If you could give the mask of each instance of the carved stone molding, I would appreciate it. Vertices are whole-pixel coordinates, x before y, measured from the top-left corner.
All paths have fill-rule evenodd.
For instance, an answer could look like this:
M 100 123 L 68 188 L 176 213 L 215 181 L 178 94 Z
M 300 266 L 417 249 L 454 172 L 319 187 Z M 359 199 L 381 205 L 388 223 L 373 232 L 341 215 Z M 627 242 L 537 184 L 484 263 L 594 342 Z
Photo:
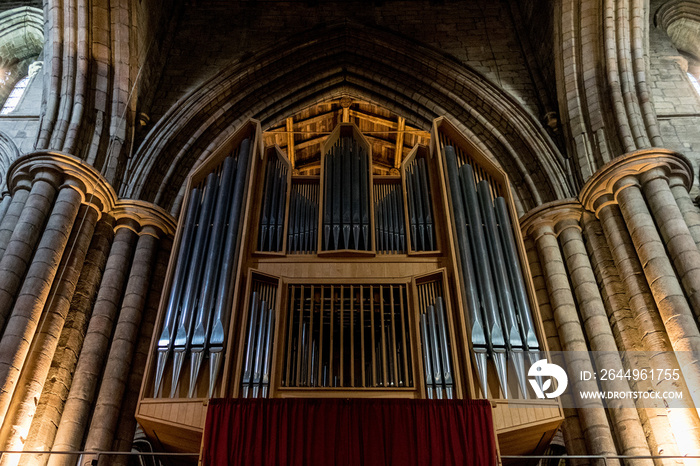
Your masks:
M 577 199 L 565 199 L 567 200 L 556 201 L 544 204 L 537 208 L 532 210 L 520 219 L 520 225 L 524 234 L 535 237 L 539 236 L 537 232 L 541 227 L 546 226 L 550 227 L 558 233 L 560 227 L 563 223 L 579 225 L 585 210 L 581 204 Z
M 22 156 L 11 165 L 8 174 L 8 188 L 12 194 L 20 187 L 27 188 L 35 179 L 42 178 L 58 186 L 70 186 L 80 193 L 83 203 L 94 207 L 100 215 L 108 214 L 116 219 L 116 228 L 127 227 L 141 234 L 150 234 L 157 237 L 174 235 L 177 221 L 163 209 L 151 203 L 137 200 L 118 200 L 115 191 L 105 178 L 93 167 L 75 156 L 55 151 L 39 151 Z
M 149 234 L 156 237 L 170 236 L 174 236 L 177 225 L 176 219 L 175 219 L 163 209 L 151 203 L 137 200 L 119 200 L 110 213 L 115 219 L 117 223 L 116 228 L 123 227 L 128 227 L 133 229 L 136 233 L 143 234 Z M 138 225 L 139 229 L 133 228 L 133 224 Z
M 692 186 L 693 176 L 693 171 L 691 163 L 686 157 L 679 153 L 667 149 L 657 148 L 652 148 L 629 153 L 615 159 L 605 165 L 592 176 L 584 186 L 579 195 L 580 202 L 586 209 L 596 213 L 604 206 L 615 201 L 616 194 L 623 185 L 629 185 L 630 180 L 625 180 L 626 176 L 635 178 L 641 183 L 648 181 L 644 175 L 655 170 L 656 176 L 675 177 L 689 190 Z

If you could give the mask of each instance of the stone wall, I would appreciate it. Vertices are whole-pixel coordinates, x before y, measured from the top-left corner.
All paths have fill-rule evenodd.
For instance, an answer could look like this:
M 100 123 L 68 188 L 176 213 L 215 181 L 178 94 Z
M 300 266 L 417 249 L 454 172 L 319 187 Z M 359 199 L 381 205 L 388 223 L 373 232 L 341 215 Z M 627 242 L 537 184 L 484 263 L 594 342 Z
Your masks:
M 368 6 L 366 2 L 350 1 L 346 2 L 330 1 L 311 6 L 304 2 L 275 2 L 274 8 L 264 2 L 243 2 L 237 5 L 210 0 L 187 6 L 181 15 L 150 114 L 153 123 L 188 93 L 221 70 L 279 41 L 320 25 L 342 21 L 355 22 L 390 30 L 433 47 L 474 69 L 512 95 L 534 115 L 538 114 L 537 96 L 529 75 L 525 59 L 513 27 L 508 2 L 479 0 L 471 2 L 386 1 L 379 5 Z

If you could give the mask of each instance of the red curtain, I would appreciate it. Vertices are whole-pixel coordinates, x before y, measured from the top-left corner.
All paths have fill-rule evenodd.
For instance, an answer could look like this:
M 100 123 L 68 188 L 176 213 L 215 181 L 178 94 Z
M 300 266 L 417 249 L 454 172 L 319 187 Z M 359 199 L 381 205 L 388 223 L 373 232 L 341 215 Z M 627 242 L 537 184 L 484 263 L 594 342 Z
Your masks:
M 464 465 L 491 466 L 496 464 L 497 458 L 490 403 L 486 400 L 425 400 L 367 399 L 212 399 L 209 404 L 204 434 L 202 458 L 204 466 L 237 465 L 293 466 L 378 466 L 388 465 L 417 466 L 440 465 L 449 466 Z

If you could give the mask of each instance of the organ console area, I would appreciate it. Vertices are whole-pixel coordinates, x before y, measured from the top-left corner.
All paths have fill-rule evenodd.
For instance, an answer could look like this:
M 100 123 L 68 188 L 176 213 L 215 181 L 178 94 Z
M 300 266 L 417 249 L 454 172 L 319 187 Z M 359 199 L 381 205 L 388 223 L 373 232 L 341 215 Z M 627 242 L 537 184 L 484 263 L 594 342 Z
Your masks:
M 166 449 L 198 452 L 209 398 L 341 398 L 488 399 L 492 401 L 495 432 L 501 454 L 532 454 L 546 445 L 564 417 L 558 401 L 535 399 L 527 381 L 527 370 L 547 349 L 507 176 L 444 117 L 434 122 L 428 144 L 416 144 L 394 171 L 379 163 L 366 136 L 352 122 L 338 123 L 308 163 L 301 164 L 276 145 L 265 146 L 259 122 L 250 120 L 191 174 L 188 181 L 136 418 L 149 436 Z

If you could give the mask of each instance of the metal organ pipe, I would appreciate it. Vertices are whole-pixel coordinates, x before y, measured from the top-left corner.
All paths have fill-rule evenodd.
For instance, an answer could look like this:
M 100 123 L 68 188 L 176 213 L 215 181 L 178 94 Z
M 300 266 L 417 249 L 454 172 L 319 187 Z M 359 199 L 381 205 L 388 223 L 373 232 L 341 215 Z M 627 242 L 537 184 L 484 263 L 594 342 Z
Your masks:
M 197 380 L 205 352 L 206 339 L 210 326 L 210 321 L 213 314 L 214 295 L 216 280 L 220 266 L 222 243 L 225 231 L 225 217 L 229 207 L 230 195 L 235 167 L 232 157 L 228 157 L 224 160 L 221 177 L 221 181 L 216 202 L 216 206 L 210 238 L 206 266 L 202 282 L 197 314 L 195 321 L 194 332 L 191 339 L 191 350 L 190 381 L 188 397 L 193 397 Z
M 235 266 L 237 249 L 238 236 L 245 183 L 250 152 L 250 139 L 244 139 L 241 144 L 239 153 L 230 209 L 228 219 L 228 228 L 224 244 L 222 259 L 222 265 L 216 292 L 217 300 L 208 343 L 210 362 L 208 398 L 212 395 L 214 386 L 221 367 L 221 358 L 225 337 L 225 320 L 228 316 L 227 311 L 231 309 L 231 303 L 233 296 L 233 286 L 231 286 L 231 280 Z
M 168 302 L 162 330 L 158 342 L 157 353 L 156 374 L 154 388 L 154 397 L 158 397 L 161 387 L 164 372 L 171 348 L 172 340 L 174 336 L 174 325 L 178 317 L 179 305 L 190 260 L 193 238 L 196 228 L 196 221 L 201 195 L 200 189 L 194 187 L 190 193 L 188 201 L 188 208 L 184 218 L 184 228 L 177 257 L 177 264 L 173 279 L 173 283 Z
M 173 374 L 170 397 L 174 397 L 180 378 L 180 374 L 188 347 L 189 346 L 196 301 L 201 283 L 204 259 L 206 249 L 209 237 L 209 229 L 218 183 L 218 176 L 213 172 L 208 175 L 205 187 L 205 192 L 198 220 L 199 224 L 192 253 L 191 264 L 186 286 L 180 317 L 177 326 L 175 338 L 173 345 Z
M 504 197 L 498 197 L 495 201 L 496 214 L 498 219 L 499 230 L 505 254 L 508 273 L 514 297 L 514 301 L 518 312 L 520 326 L 526 351 L 532 351 L 537 352 L 539 349 L 539 344 L 534 329 L 534 325 L 520 265 L 518 258 L 518 254 L 506 203 Z M 535 353 L 535 357 L 540 358 Z
M 324 161 L 324 189 L 323 244 L 324 250 L 369 250 L 371 246 L 369 223 L 368 155 L 352 137 L 341 137 L 325 156 Z
M 478 195 L 483 217 L 489 254 L 494 275 L 494 281 L 501 314 L 504 333 L 508 354 L 513 363 L 520 388 L 526 398 L 528 393 L 525 369 L 524 352 L 524 345 L 519 330 L 507 270 L 507 266 L 502 249 L 500 237 L 497 227 L 491 195 L 490 187 L 487 181 L 483 180 L 478 185 Z
M 470 327 L 470 337 L 475 354 L 475 358 L 481 386 L 484 397 L 488 397 L 487 384 L 487 352 L 489 348 L 489 341 L 483 324 L 482 311 L 476 279 L 470 244 L 470 240 L 464 206 L 454 148 L 446 145 L 444 149 L 448 182 L 451 195 L 453 213 L 464 288 Z
M 492 277 L 492 272 L 487 251 L 482 218 L 479 208 L 472 169 L 470 165 L 466 164 L 459 168 L 468 219 L 471 243 L 478 260 L 476 261 L 477 279 L 487 325 L 487 334 L 490 339 L 490 346 L 492 350 L 492 355 L 504 397 L 508 399 L 508 390 L 506 360 L 506 343 L 500 321 L 500 317 Z

